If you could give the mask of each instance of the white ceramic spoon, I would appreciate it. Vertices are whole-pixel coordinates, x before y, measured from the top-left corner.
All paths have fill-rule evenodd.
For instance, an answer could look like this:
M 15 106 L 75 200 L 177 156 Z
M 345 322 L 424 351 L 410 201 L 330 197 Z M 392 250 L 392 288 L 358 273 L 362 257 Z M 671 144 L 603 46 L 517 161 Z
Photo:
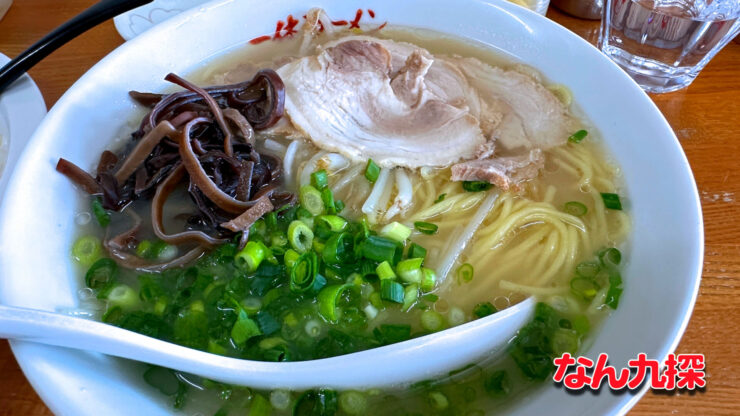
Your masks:
M 263 362 L 229 358 L 183 347 L 99 322 L 50 312 L 0 305 L 0 338 L 16 339 L 97 352 L 170 368 L 231 384 L 245 385 L 255 388 L 300 390 L 319 387 L 354 389 L 384 387 L 403 384 L 430 378 L 478 361 L 489 354 L 501 350 L 532 315 L 535 302 L 532 298 L 490 316 L 434 334 L 391 345 L 351 354 L 318 360 L 322 373 L 316 374 L 317 362 Z

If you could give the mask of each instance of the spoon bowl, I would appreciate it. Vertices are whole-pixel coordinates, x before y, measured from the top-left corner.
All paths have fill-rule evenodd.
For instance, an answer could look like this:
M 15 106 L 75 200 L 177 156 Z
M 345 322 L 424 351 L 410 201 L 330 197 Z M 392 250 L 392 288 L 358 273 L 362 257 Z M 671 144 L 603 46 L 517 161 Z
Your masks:
M 51 312 L 0 305 L 0 337 L 91 351 L 144 362 L 193 374 L 225 383 L 248 386 L 253 388 L 299 390 L 323 387 L 350 389 L 378 388 L 402 385 L 437 376 L 464 366 L 502 349 L 531 316 L 535 302 L 531 298 L 493 315 L 445 331 L 436 335 L 428 335 L 400 343 L 346 355 L 304 362 L 289 362 L 277 363 L 246 360 L 225 357 L 176 345 L 103 323 Z M 432 368 L 428 365 L 430 356 L 439 357 Z M 322 368 L 322 377 L 316 377 L 316 367 Z M 383 361 L 394 365 L 376 365 Z

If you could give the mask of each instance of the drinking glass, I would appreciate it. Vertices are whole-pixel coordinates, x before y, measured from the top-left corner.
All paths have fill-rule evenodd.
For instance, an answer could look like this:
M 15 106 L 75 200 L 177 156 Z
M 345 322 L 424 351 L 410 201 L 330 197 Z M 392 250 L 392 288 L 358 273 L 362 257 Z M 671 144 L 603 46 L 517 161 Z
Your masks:
M 740 0 L 607 0 L 603 9 L 599 43 L 600 50 L 622 67 L 645 91 L 660 93 L 675 91 L 688 86 L 706 65 L 740 30 Z

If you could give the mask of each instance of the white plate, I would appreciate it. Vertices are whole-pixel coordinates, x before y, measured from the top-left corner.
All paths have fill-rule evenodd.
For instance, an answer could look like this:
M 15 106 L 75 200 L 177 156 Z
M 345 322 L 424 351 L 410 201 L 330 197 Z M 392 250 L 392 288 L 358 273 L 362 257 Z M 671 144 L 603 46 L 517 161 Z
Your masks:
M 43 98 L 38 88 L 29 75 L 24 75 L 10 87 L 0 94 L 0 200 L 19 156 L 34 131 L 46 114 L 46 106 Z M 0 68 L 11 60 L 0 52 Z
M 591 45 L 562 27 L 521 7 L 499 1 L 459 1 L 451 8 L 449 0 L 367 0 L 362 7 L 374 9 L 377 21 L 429 28 L 477 40 L 508 53 L 542 71 L 551 81 L 568 85 L 589 119 L 600 129 L 611 152 L 623 168 L 634 229 L 629 249 L 625 253 L 625 289 L 619 309 L 606 321 L 591 348 L 584 354 L 592 358 L 602 351 L 610 354 L 610 364 L 620 368 L 641 352 L 661 361 L 676 347 L 688 321 L 697 294 L 703 257 L 703 229 L 698 194 L 689 166 L 674 133 L 648 96 L 620 69 Z M 256 36 L 273 33 L 276 21 L 305 14 L 309 6 L 321 5 L 335 18 L 353 18 L 358 5 L 342 0 L 259 2 L 222 0 L 182 13 L 118 48 L 81 78 L 59 101 L 37 131 L 7 191 L 15 203 L 0 207 L 0 302 L 48 310 L 76 305 L 79 280 L 67 256 L 75 228 L 74 214 L 79 196 L 67 179 L 53 171 L 60 155 L 86 167 L 93 165 L 110 140 L 124 130 L 135 105 L 128 99 L 127 90 L 162 91 L 167 85 L 162 79 L 167 72 L 188 73 L 205 60 L 246 44 Z M 171 412 L 164 399 L 142 381 L 140 366 L 99 355 L 23 343 L 14 345 L 17 358 L 32 384 L 54 412 L 62 414 L 153 415 Z M 548 383 L 514 408 L 524 414 L 583 415 L 622 414 L 643 394 L 569 394 Z
M 128 12 L 119 15 L 114 18 L 114 23 L 117 31 L 124 39 L 129 40 L 144 32 L 152 27 L 169 19 L 184 11 L 207 2 L 209 0 L 154 0 L 153 2 L 139 7 Z

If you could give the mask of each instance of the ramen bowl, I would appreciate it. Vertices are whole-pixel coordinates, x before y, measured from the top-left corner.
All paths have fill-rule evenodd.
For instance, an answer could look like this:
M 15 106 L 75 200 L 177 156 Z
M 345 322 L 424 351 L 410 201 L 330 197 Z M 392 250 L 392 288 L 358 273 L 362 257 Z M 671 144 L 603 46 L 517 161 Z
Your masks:
M 30 142 L 13 173 L 0 212 L 0 299 L 4 304 L 55 311 L 77 307 L 81 281 L 68 253 L 74 238 L 79 198 L 67 180 L 53 170 L 59 155 L 69 158 L 88 168 L 94 165 L 101 152 L 132 129 L 131 120 L 140 112 L 128 96 L 128 90 L 161 91 L 168 87 L 162 78 L 171 71 L 186 74 L 203 67 L 203 63 L 248 44 L 252 40 L 275 35 L 276 23 L 290 16 L 303 16 L 311 5 L 325 8 L 330 16 L 356 17 L 360 6 L 364 12 L 361 18 L 389 24 L 430 29 L 472 41 L 538 69 L 552 82 L 568 86 L 585 117 L 600 131 L 609 153 L 622 168 L 633 229 L 625 252 L 625 289 L 618 309 L 601 325 L 584 355 L 593 358 L 600 353 L 609 353 L 610 364 L 620 369 L 640 352 L 660 361 L 675 349 L 689 319 L 699 285 L 703 251 L 703 226 L 695 182 L 679 143 L 663 116 L 643 91 L 625 73 L 584 40 L 542 16 L 507 2 L 460 1 L 453 7 L 445 0 L 369 1 L 359 4 L 337 1 L 258 3 L 227 0 L 212 2 L 182 14 L 122 45 L 85 74 L 55 105 Z M 12 348 L 29 381 L 56 414 L 170 414 L 173 410 L 169 401 L 142 380 L 142 365 L 91 353 L 13 341 Z M 580 415 L 625 413 L 644 393 L 570 395 L 561 387 L 547 382 L 511 407 L 506 412 L 529 414 L 543 413 Z M 362 364 L 369 368 L 394 364 L 377 360 Z M 387 348 L 402 352 L 409 344 L 399 343 Z M 316 378 L 322 373 L 320 361 L 316 361 Z M 432 356 L 427 365 L 434 369 L 435 361 Z

